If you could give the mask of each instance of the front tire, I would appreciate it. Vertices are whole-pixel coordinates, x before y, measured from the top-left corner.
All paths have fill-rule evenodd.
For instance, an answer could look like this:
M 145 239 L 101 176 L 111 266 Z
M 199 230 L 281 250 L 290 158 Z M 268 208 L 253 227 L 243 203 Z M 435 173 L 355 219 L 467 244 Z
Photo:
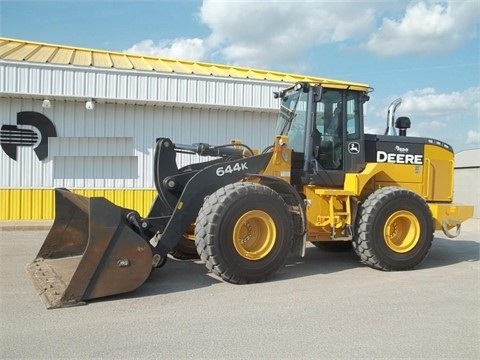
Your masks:
M 409 190 L 397 187 L 386 187 L 375 191 L 361 204 L 356 221 L 356 229 L 353 241 L 353 247 L 363 263 L 373 268 L 388 271 L 411 269 L 420 263 L 426 256 L 431 246 L 433 239 L 434 226 L 432 213 L 424 200 L 415 193 Z
M 226 281 L 239 284 L 263 281 L 273 275 L 278 269 L 284 265 L 291 249 L 293 238 L 293 222 L 286 203 L 276 192 L 265 186 L 254 183 L 234 183 L 221 188 L 208 197 L 198 215 L 195 230 L 197 251 L 208 269 Z

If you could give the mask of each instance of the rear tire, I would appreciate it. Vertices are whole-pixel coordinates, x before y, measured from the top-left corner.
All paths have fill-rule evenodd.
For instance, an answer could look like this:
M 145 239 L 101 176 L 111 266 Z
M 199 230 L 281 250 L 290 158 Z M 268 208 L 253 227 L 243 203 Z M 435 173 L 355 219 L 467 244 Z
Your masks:
M 433 216 L 426 202 L 417 194 L 409 190 L 397 187 L 386 187 L 375 191 L 361 204 L 356 220 L 356 229 L 353 243 L 353 247 L 363 263 L 373 268 L 388 271 L 411 269 L 420 263 L 426 256 L 431 246 L 434 229 Z
M 198 215 L 195 230 L 197 251 L 208 269 L 226 281 L 239 284 L 263 281 L 268 278 L 284 265 L 291 249 L 293 238 L 293 222 L 286 203 L 275 191 L 263 185 L 252 183 L 234 183 L 221 188 L 208 197 Z

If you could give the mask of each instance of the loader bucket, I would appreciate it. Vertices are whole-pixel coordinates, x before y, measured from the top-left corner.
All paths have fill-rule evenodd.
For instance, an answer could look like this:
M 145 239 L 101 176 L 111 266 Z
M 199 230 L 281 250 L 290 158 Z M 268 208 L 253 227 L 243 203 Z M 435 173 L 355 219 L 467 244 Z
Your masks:
M 55 189 L 56 218 L 35 260 L 25 268 L 48 309 L 85 304 L 86 300 L 132 291 L 144 283 L 152 270 L 152 252 L 149 244 L 128 225 L 126 215 L 130 210 L 119 207 L 104 198 L 98 197 L 89 198 L 74 194 L 66 189 Z

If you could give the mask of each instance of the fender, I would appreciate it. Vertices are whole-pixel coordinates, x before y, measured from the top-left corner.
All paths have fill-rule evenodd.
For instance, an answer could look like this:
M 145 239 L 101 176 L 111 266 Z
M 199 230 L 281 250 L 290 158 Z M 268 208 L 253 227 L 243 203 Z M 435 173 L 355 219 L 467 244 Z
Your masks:
M 306 230 L 307 228 L 305 203 L 296 190 L 291 184 L 280 178 L 264 175 L 256 175 L 252 177 L 256 177 L 259 178 L 261 184 L 269 187 L 273 190 L 280 194 L 288 206 L 295 206 L 300 210 L 299 213 L 294 215 L 295 235 L 292 246 L 292 251 L 304 258 L 307 239 L 307 234 Z

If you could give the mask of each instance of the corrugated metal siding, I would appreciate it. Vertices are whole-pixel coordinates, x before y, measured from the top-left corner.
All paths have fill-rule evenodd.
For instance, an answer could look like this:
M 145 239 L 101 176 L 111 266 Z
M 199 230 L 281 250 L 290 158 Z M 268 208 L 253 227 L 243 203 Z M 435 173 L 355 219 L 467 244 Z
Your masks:
M 263 149 L 272 143 L 277 114 L 266 112 L 238 111 L 225 109 L 181 108 L 161 106 L 146 106 L 119 104 L 98 104 L 93 111 L 86 110 L 83 103 L 70 101 L 54 102 L 53 107 L 49 109 L 42 108 L 40 100 L 28 100 L 0 98 L 0 110 L 2 124 L 16 124 L 16 114 L 21 111 L 35 111 L 43 114 L 54 123 L 58 137 L 49 140 L 49 157 L 42 161 L 38 160 L 31 146 L 18 147 L 18 161 L 10 159 L 2 150 L 0 154 L 0 188 L 49 188 L 58 187 L 77 188 L 81 187 L 145 189 L 153 189 L 153 154 L 156 137 L 168 137 L 178 144 L 188 144 L 203 142 L 219 145 L 229 143 L 231 139 L 238 138 L 251 147 Z M 178 159 L 179 166 L 206 160 L 196 156 L 183 156 Z M 18 126 L 34 130 L 32 126 Z
M 62 183 L 71 188 L 95 188 L 102 187 L 111 188 L 122 187 L 126 180 L 130 179 L 134 181 L 139 178 L 138 165 L 138 158 L 135 156 L 130 157 L 122 156 L 109 157 L 105 156 L 74 156 L 55 156 L 53 160 L 53 175 L 55 183 Z M 55 187 L 62 187 L 60 185 Z
M 480 176 L 480 166 L 477 165 L 477 167 L 461 168 L 455 168 L 454 189 L 454 202 L 457 203 L 470 204 L 474 206 L 474 218 L 480 218 L 480 190 L 478 186 L 478 180 Z M 478 158 L 477 163 L 478 165 Z
M 55 215 L 54 210 L 54 189 L 0 189 L 0 220 L 48 219 L 53 219 Z M 136 210 L 143 216 L 147 216 L 152 203 L 156 195 L 155 190 L 123 190 L 101 189 L 76 189 L 72 192 L 89 197 L 104 197 L 119 206 Z
M 72 157 L 83 156 L 126 156 L 133 155 L 134 141 L 133 137 L 58 137 L 49 139 L 49 155 L 53 157 L 56 156 L 68 156 Z
M 0 189 L 0 220 L 12 220 L 35 219 L 53 219 L 54 215 L 54 194 L 53 190 L 39 189 Z
M 17 112 L 34 111 L 45 115 L 54 123 L 58 137 L 49 140 L 49 156 L 41 162 L 36 156 L 31 145 L 18 147 L 17 160 L 10 159 L 4 151 L 0 151 L 0 219 L 53 219 L 53 187 L 66 187 L 89 196 L 104 196 L 121 206 L 138 210 L 142 215 L 146 214 L 155 195 L 153 180 L 153 150 L 156 137 L 168 137 L 177 143 L 189 144 L 203 142 L 219 145 L 229 143 L 232 138 L 242 139 L 250 147 L 263 149 L 272 143 L 279 101 L 273 99 L 272 92 L 296 81 L 320 82 L 340 87 L 355 86 L 367 89 L 367 85 L 298 75 L 203 63 L 83 49 L 0 38 L 0 124 L 16 125 Z M 179 166 L 207 159 L 194 156 L 181 155 L 177 160 Z M 85 99 L 94 98 L 98 103 L 93 111 L 85 110 Z M 43 99 L 50 99 L 53 107 L 45 109 L 41 106 Z M 35 127 L 24 125 L 19 128 L 39 133 Z
M 0 188 L 44 187 L 48 187 L 53 183 L 52 162 L 47 159 L 43 161 L 39 161 L 34 152 L 32 146 L 19 146 L 17 149 L 17 162 L 8 157 L 2 149 L 0 149 Z M 10 99 L 0 98 L 0 125 L 8 124 L 15 125 L 17 118 L 17 113 L 24 110 L 42 112 L 41 102 L 32 100 Z M 32 130 L 38 133 L 38 130 L 28 125 L 18 127 Z
M 96 69 L 92 68 L 87 70 L 79 68 L 37 65 L 29 63 L 0 63 L 0 92 L 3 96 L 16 97 L 29 97 L 34 96 L 62 101 L 74 98 L 85 100 L 91 98 L 99 102 L 118 103 L 157 104 L 191 106 L 241 108 L 258 109 L 276 111 L 279 105 L 279 101 L 273 98 L 273 92 L 285 87 L 286 84 L 227 78 L 197 77 L 175 74 L 145 73 L 111 70 Z
M 135 70 L 165 72 L 224 77 L 243 78 L 258 80 L 277 81 L 290 83 L 299 81 L 318 82 L 368 87 L 367 85 L 330 79 L 256 69 L 200 62 L 123 53 L 70 47 L 66 46 L 34 42 L 0 37 L 0 60 L 40 63 L 47 63 L 57 65 L 89 66 L 97 68 L 115 68 L 125 70 Z

